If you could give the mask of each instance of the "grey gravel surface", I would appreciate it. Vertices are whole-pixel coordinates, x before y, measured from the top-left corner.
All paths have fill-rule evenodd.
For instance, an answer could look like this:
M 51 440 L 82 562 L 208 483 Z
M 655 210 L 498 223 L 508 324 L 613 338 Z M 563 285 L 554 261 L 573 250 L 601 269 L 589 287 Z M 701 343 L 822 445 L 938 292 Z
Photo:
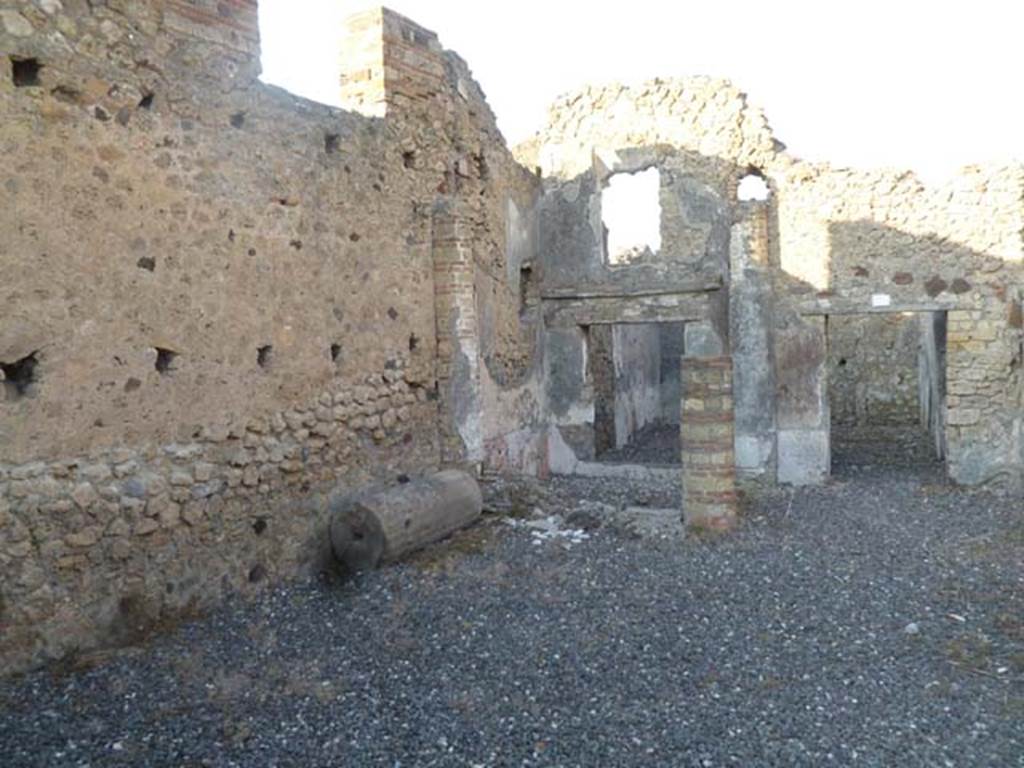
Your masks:
M 91 669 L 59 674 L 50 669 L 0 684 L 0 763 L 4 766 L 766 766 L 1024 766 L 1024 522 L 1017 498 L 954 489 L 939 474 L 891 467 L 871 475 L 858 471 L 823 488 L 773 492 L 748 504 L 740 531 L 725 537 L 672 540 L 640 538 L 603 523 L 608 510 L 639 504 L 662 508 L 679 502 L 675 485 L 638 487 L 622 481 L 558 480 L 545 486 L 492 482 L 489 505 L 526 521 L 553 512 L 589 531 L 587 538 L 538 540 L 529 528 L 492 514 L 480 525 L 396 567 L 352 579 L 282 587 L 250 603 L 239 602 Z
M 833 466 L 834 471 L 843 474 L 875 471 L 878 467 L 917 468 L 942 474 L 943 466 L 937 457 L 933 439 L 926 430 L 912 427 L 859 426 L 833 425 L 831 430 Z
M 598 458 L 598 461 L 612 463 L 629 463 L 659 465 L 680 465 L 680 428 L 678 424 L 663 424 L 659 423 L 646 426 L 637 432 L 629 443 L 623 446 L 603 452 Z

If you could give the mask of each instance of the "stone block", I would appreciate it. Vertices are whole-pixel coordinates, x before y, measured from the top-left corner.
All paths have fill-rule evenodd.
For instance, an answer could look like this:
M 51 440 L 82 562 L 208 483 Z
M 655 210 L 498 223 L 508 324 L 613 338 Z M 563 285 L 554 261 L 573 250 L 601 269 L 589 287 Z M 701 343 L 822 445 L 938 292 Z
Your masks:
M 830 474 L 831 457 L 830 450 L 830 438 L 828 430 L 795 430 L 785 429 L 778 432 L 777 478 L 780 483 L 796 485 L 812 485 L 824 483 Z

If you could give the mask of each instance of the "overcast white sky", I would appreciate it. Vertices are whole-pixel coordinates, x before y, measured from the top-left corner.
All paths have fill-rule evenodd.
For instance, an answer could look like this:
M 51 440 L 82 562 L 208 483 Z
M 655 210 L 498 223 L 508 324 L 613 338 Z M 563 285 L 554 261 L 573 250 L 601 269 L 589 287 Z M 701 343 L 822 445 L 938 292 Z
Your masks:
M 388 6 L 439 33 L 442 44 L 465 57 L 480 82 L 510 144 L 526 138 L 543 124 L 547 107 L 556 96 L 590 82 L 634 82 L 653 77 L 705 74 L 729 78 L 765 109 L 777 137 L 796 155 L 850 165 L 909 167 L 934 179 L 963 164 L 1013 158 L 1024 160 L 1024 3 L 1019 0 L 778 0 L 627 1 L 521 0 L 500 3 L 481 0 L 393 0 Z M 260 0 L 264 79 L 320 102 L 337 103 L 338 55 L 344 17 L 375 4 L 345 0 Z

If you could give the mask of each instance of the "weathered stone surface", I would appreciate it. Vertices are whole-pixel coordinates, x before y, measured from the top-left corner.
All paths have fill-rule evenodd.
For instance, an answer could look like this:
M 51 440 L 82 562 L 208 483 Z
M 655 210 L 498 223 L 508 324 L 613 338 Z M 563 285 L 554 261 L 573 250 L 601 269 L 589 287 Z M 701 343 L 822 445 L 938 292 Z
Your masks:
M 780 429 L 778 433 L 779 454 L 778 477 L 779 482 L 798 486 L 820 484 L 826 480 L 831 470 L 830 464 L 831 460 L 829 434 L 826 430 L 816 429 Z
M 831 422 L 835 425 L 881 425 L 896 426 L 917 425 L 920 419 L 919 384 L 919 352 L 922 342 L 921 315 L 888 314 L 856 315 L 829 318 L 828 381 Z
M 103 529 L 99 526 L 92 526 L 65 537 L 65 541 L 70 546 L 76 548 L 84 548 L 92 546 L 98 542 L 103 534 Z
M 75 503 L 82 509 L 87 509 L 100 498 L 91 484 L 87 483 L 80 483 L 73 488 L 71 496 Z

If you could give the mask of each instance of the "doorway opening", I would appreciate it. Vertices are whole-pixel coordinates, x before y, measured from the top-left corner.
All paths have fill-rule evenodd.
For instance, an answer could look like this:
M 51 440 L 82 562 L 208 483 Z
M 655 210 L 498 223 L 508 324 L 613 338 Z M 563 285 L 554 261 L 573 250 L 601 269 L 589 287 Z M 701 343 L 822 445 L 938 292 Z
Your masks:
M 595 325 L 590 327 L 587 360 L 587 379 L 593 390 L 594 413 L 594 454 L 598 462 L 674 466 L 680 464 L 680 359 L 683 354 L 684 324 L 680 323 L 640 323 Z
M 881 468 L 901 468 L 944 469 L 945 449 L 944 418 L 946 391 L 946 313 L 941 311 L 879 313 L 829 316 L 827 320 L 828 352 L 828 383 L 833 475 Z

